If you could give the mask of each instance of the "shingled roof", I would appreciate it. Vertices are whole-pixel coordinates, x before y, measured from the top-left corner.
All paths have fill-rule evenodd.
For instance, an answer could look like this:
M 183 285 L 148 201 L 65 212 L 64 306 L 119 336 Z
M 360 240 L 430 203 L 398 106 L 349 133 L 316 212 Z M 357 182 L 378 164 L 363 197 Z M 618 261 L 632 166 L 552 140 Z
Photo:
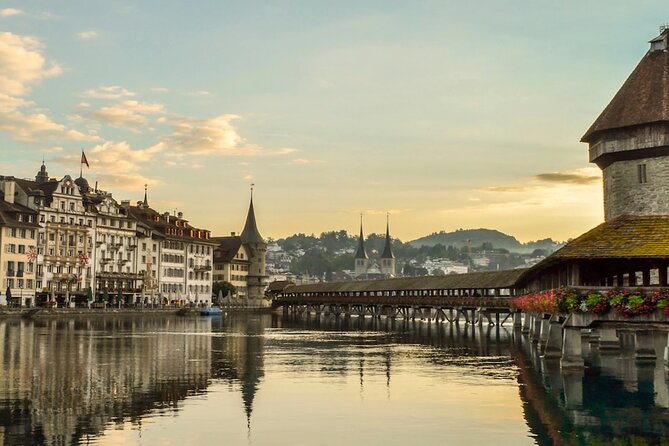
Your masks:
M 240 236 L 226 236 L 222 237 L 212 237 L 211 240 L 219 245 L 214 249 L 214 261 L 219 262 L 228 263 L 234 260 L 235 256 L 239 251 L 242 244 L 242 240 Z
M 581 141 L 591 143 L 596 139 L 597 134 L 603 131 L 659 122 L 669 122 L 669 51 L 649 51 L 642 59 L 612 100 L 583 136 Z
M 547 258 L 542 262 L 565 259 L 636 258 L 657 258 L 664 257 L 669 258 L 669 216 L 623 216 L 601 224 L 570 242 Z
M 295 293 L 316 292 L 323 293 L 346 292 L 375 291 L 410 290 L 466 289 L 481 289 L 508 288 L 512 287 L 526 270 L 522 269 L 479 272 L 464 274 L 454 274 L 442 276 L 406 277 L 375 280 L 348 281 L 289 286 L 284 289 L 283 293 Z

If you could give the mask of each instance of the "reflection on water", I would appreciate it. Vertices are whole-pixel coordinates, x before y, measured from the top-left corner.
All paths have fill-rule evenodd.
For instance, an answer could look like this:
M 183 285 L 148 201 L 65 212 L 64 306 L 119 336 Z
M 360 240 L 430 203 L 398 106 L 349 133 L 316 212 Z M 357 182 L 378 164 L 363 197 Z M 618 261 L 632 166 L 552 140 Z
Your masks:
M 623 336 L 623 350 L 606 356 L 585 344 L 588 368 L 581 372 L 561 373 L 558 362 L 543 360 L 531 343 L 509 327 L 485 327 L 376 319 L 238 314 L 215 318 L 185 317 L 99 317 L 75 319 L 0 320 L 0 444 L 214 444 L 408 444 L 596 444 L 665 444 L 669 431 L 669 391 L 663 362 L 637 366 L 629 339 Z M 658 334 L 656 349 L 661 359 L 667 334 Z

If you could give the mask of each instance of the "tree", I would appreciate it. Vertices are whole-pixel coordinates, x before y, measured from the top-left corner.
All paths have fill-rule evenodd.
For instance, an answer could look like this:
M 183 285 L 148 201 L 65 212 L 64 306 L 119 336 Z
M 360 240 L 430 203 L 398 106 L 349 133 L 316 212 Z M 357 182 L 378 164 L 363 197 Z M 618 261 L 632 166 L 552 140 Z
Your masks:
M 229 294 L 234 295 L 236 292 L 236 287 L 228 281 L 215 281 L 212 286 L 212 291 L 215 297 L 218 298 L 219 290 L 223 297 L 227 296 Z

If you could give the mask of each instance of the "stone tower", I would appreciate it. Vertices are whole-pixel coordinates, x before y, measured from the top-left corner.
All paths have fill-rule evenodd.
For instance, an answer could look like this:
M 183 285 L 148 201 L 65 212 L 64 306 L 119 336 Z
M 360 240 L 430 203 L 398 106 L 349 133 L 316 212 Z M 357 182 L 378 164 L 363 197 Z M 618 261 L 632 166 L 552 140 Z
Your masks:
M 267 282 L 268 277 L 266 274 L 266 256 L 267 244 L 259 233 L 256 222 L 253 203 L 253 197 L 251 193 L 250 204 L 244 228 L 241 234 L 241 241 L 248 247 L 250 255 L 249 262 L 249 269 L 247 279 L 247 291 L 248 299 L 260 299 L 264 297 L 264 292 Z
M 369 259 L 366 252 L 364 245 L 364 237 L 362 223 L 362 214 L 360 217 L 360 231 L 358 247 L 355 256 L 355 268 L 354 273 L 357 278 L 366 274 L 369 266 Z
M 651 41 L 649 50 L 611 101 L 581 139 L 589 145 L 589 159 L 603 170 L 605 221 L 624 215 L 669 215 L 669 27 L 660 28 L 660 35 Z
M 385 243 L 383 251 L 381 257 L 381 273 L 387 276 L 394 277 L 396 273 L 396 262 L 395 257 L 392 251 L 392 241 L 389 232 L 389 216 L 387 216 L 387 223 Z

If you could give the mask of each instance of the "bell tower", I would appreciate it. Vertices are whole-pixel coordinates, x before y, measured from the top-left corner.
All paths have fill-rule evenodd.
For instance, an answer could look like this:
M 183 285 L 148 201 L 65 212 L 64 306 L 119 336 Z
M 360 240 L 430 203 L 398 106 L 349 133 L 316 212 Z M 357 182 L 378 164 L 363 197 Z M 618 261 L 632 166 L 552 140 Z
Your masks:
M 387 224 L 385 242 L 383 251 L 381 257 L 381 272 L 385 275 L 390 277 L 394 277 L 396 273 L 396 262 L 395 257 L 392 251 L 392 241 L 389 232 L 389 214 L 387 214 Z
M 241 242 L 247 245 L 250 254 L 249 263 L 249 268 L 247 278 L 247 292 L 248 299 L 259 299 L 264 298 L 264 291 L 267 284 L 266 265 L 266 258 L 267 244 L 260 234 L 256 222 L 253 201 L 253 184 L 251 187 L 251 196 L 249 208 L 244 228 L 241 234 Z
M 364 246 L 364 238 L 362 222 L 362 213 L 360 216 L 360 231 L 358 247 L 355 256 L 355 268 L 354 273 L 356 278 L 362 276 L 366 274 L 369 266 L 369 259 Z

